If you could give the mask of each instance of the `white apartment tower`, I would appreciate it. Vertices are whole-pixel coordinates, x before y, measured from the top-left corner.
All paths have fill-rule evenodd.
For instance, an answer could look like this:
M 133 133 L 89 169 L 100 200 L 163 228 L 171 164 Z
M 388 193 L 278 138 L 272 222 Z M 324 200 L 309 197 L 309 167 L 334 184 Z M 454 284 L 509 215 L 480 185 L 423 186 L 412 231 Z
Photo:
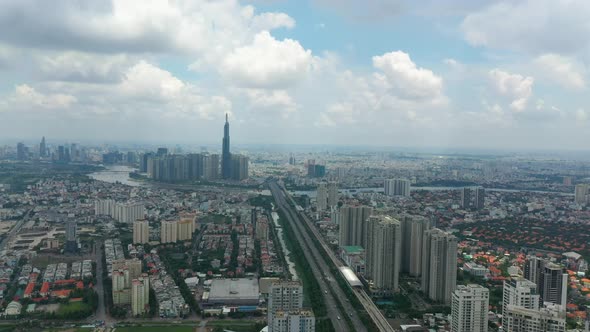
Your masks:
M 302 309 L 303 303 L 303 287 L 300 281 L 279 281 L 272 283 L 270 288 L 267 311 L 268 326 L 270 332 L 283 331 L 314 331 L 315 327 L 315 320 L 312 310 Z
M 144 244 L 149 242 L 149 224 L 147 220 L 143 219 L 141 220 L 136 220 L 133 224 L 133 243 L 136 244 Z
M 338 194 L 338 183 L 333 181 L 329 181 L 327 185 L 327 190 L 328 194 L 327 199 L 327 207 L 330 208 L 336 206 L 337 206 L 338 200 L 339 199 Z
M 404 179 L 386 179 L 384 182 L 384 191 L 385 195 L 390 196 L 402 196 L 409 197 L 410 195 L 411 181 Z
M 399 291 L 399 276 L 401 261 L 401 226 L 398 220 L 388 216 L 381 215 L 379 216 L 371 216 L 368 220 L 368 243 L 366 251 L 368 257 L 366 270 L 367 270 L 371 280 L 371 285 L 375 293 L 386 295 Z
M 178 238 L 178 221 L 176 220 L 162 220 L 161 222 L 161 226 L 160 231 L 161 239 L 160 241 L 162 244 L 167 243 L 173 243 L 177 242 Z
M 372 208 L 368 206 L 355 206 L 345 205 L 340 208 L 339 241 L 339 246 L 362 246 L 364 249 L 367 245 L 366 240 L 367 235 L 366 232 L 366 224 L 369 217 L 372 213 Z
M 402 215 L 399 219 L 401 224 L 402 240 L 402 260 L 401 271 L 409 274 L 412 276 L 417 277 L 421 275 L 422 267 L 422 256 L 423 238 L 424 232 L 430 228 L 431 222 L 426 218 L 421 216 L 407 215 Z
M 457 241 L 456 237 L 437 228 L 433 228 L 424 232 L 422 252 L 422 282 L 421 287 L 424 293 L 432 300 L 444 303 L 448 305 L 451 305 L 452 294 L 456 286 L 457 260 Z
M 451 322 L 451 332 L 488 332 L 488 317 L 489 295 L 489 289 L 479 285 L 471 284 L 466 286 L 460 285 L 453 293 L 452 299 Z
M 575 203 L 579 205 L 585 205 L 588 203 L 588 199 L 590 192 L 590 185 L 588 184 L 579 184 L 575 186 Z

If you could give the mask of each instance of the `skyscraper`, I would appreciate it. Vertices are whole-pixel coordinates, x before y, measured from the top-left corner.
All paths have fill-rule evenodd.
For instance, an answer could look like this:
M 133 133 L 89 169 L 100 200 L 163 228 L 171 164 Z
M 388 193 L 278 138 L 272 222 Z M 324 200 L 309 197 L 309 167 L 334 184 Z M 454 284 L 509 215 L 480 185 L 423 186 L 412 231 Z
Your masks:
M 426 230 L 430 229 L 431 225 L 430 221 L 425 217 L 413 215 L 402 215 L 399 219 L 401 223 L 402 241 L 402 262 L 401 271 L 416 277 L 421 275 L 422 267 L 422 263 L 423 235 Z
M 176 220 L 162 220 L 161 223 L 160 233 L 161 237 L 161 241 L 160 241 L 162 244 L 167 243 L 172 243 L 177 242 L 178 238 L 178 221 Z
M 384 182 L 384 191 L 385 195 L 390 196 L 401 196 L 410 197 L 410 192 L 411 184 L 409 180 L 401 179 L 386 179 Z
M 544 267 L 547 262 L 545 259 L 533 255 L 529 255 L 526 259 L 524 266 L 524 278 L 536 284 L 536 290 L 538 295 L 542 292 L 541 288 L 542 282 L 542 276 L 544 269 Z
M 328 184 L 327 188 L 328 192 L 328 198 L 327 203 L 328 207 L 332 207 L 337 205 L 338 201 L 338 183 L 333 181 L 329 181 Z
M 42 158 L 46 157 L 47 153 L 47 149 L 46 144 L 45 137 L 43 136 L 39 146 L 39 156 Z
M 453 293 L 452 299 L 451 322 L 451 332 L 488 332 L 488 317 L 489 295 L 489 290 L 481 285 L 471 284 L 466 286 L 460 285 Z
M 461 207 L 465 209 L 465 208 L 469 208 L 471 205 L 471 194 L 472 196 L 471 188 L 469 187 L 463 187 L 461 193 Z
M 365 249 L 367 244 L 366 241 L 367 234 L 366 233 L 366 224 L 369 217 L 372 213 L 372 208 L 368 206 L 355 206 L 345 205 L 340 208 L 339 242 L 339 246 L 361 246 Z
M 327 186 L 325 182 L 321 182 L 318 186 L 317 189 L 316 202 L 318 211 L 325 211 L 327 208 L 327 201 L 328 197 L 326 196 L 328 195 L 327 190 Z
M 567 302 L 567 297 L 568 275 L 561 266 L 553 263 L 548 263 L 543 267 L 543 271 L 541 279 L 541 291 L 540 296 L 543 302 L 547 302 L 561 306 L 565 310 Z
M 226 121 L 224 127 L 224 134 L 222 142 L 222 161 L 221 159 L 222 177 L 224 179 L 230 179 L 232 174 L 231 171 L 231 161 L 230 144 L 229 125 L 228 118 L 228 114 L 226 114 Z
M 473 205 L 475 209 L 479 210 L 484 208 L 485 198 L 485 189 L 482 187 L 478 187 L 474 188 L 475 195 Z
M 371 216 L 368 220 L 368 243 L 366 251 L 367 257 L 371 257 L 367 261 L 367 265 L 366 269 L 370 276 L 372 293 L 378 295 L 389 295 L 395 292 L 399 291 L 399 274 L 401 262 L 401 240 L 400 223 L 398 220 L 388 216 L 381 215 L 379 216 Z
M 132 312 L 133 316 L 141 315 L 145 313 L 149 307 L 149 280 L 147 276 L 143 276 L 132 280 L 131 295 Z
M 588 198 L 590 190 L 590 185 L 588 184 L 579 184 L 575 186 L 575 203 L 580 205 L 584 205 L 588 203 Z
M 68 220 L 66 223 L 66 246 L 65 248 L 67 252 L 76 252 L 78 248 L 77 237 L 77 226 L 75 221 L 73 220 Z
M 17 159 L 20 160 L 24 160 L 26 159 L 25 146 L 22 142 L 19 142 L 17 145 Z
M 456 286 L 457 260 L 457 238 L 451 234 L 436 228 L 424 231 L 422 254 L 422 290 L 432 300 L 447 304 L 451 304 L 452 294 Z

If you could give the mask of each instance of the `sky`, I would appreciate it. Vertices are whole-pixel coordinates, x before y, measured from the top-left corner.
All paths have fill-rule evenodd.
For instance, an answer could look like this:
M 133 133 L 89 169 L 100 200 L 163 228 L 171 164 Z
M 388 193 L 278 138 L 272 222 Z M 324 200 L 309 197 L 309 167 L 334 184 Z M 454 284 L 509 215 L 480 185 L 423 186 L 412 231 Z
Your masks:
M 0 139 L 38 140 L 43 135 L 50 141 L 119 141 L 208 144 L 221 141 L 225 113 L 229 114 L 232 143 L 267 144 L 368 145 L 375 146 L 585 150 L 590 142 L 590 95 L 588 90 L 590 50 L 590 3 L 586 0 L 432 0 L 412 1 L 390 0 L 196 0 L 88 1 L 0 0 Z

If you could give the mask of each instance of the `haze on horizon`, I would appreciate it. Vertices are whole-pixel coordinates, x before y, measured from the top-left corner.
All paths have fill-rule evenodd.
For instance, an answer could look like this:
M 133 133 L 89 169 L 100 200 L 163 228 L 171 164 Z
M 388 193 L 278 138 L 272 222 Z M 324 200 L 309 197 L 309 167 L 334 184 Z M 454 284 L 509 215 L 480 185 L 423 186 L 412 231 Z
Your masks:
M 55 140 L 70 140 L 201 143 L 220 142 L 225 112 L 230 114 L 233 144 L 304 144 L 515 149 L 513 148 L 585 150 L 590 137 L 589 124 L 588 64 L 590 59 L 590 3 L 582 0 L 474 1 L 463 0 L 414 2 L 393 0 L 292 0 L 140 1 L 118 0 L 83 3 L 71 1 L 5 0 L 0 6 L 0 139 L 38 140 L 42 135 Z

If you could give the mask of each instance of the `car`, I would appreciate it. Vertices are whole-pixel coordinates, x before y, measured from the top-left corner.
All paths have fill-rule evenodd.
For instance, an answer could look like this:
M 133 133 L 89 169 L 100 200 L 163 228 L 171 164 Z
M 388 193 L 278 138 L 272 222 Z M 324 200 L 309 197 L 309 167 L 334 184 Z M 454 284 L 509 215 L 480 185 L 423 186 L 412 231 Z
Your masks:
M 326 295 L 328 292 L 326 289 L 325 291 L 324 291 Z
M 341 319 L 340 316 L 337 316 L 337 319 L 340 320 Z

